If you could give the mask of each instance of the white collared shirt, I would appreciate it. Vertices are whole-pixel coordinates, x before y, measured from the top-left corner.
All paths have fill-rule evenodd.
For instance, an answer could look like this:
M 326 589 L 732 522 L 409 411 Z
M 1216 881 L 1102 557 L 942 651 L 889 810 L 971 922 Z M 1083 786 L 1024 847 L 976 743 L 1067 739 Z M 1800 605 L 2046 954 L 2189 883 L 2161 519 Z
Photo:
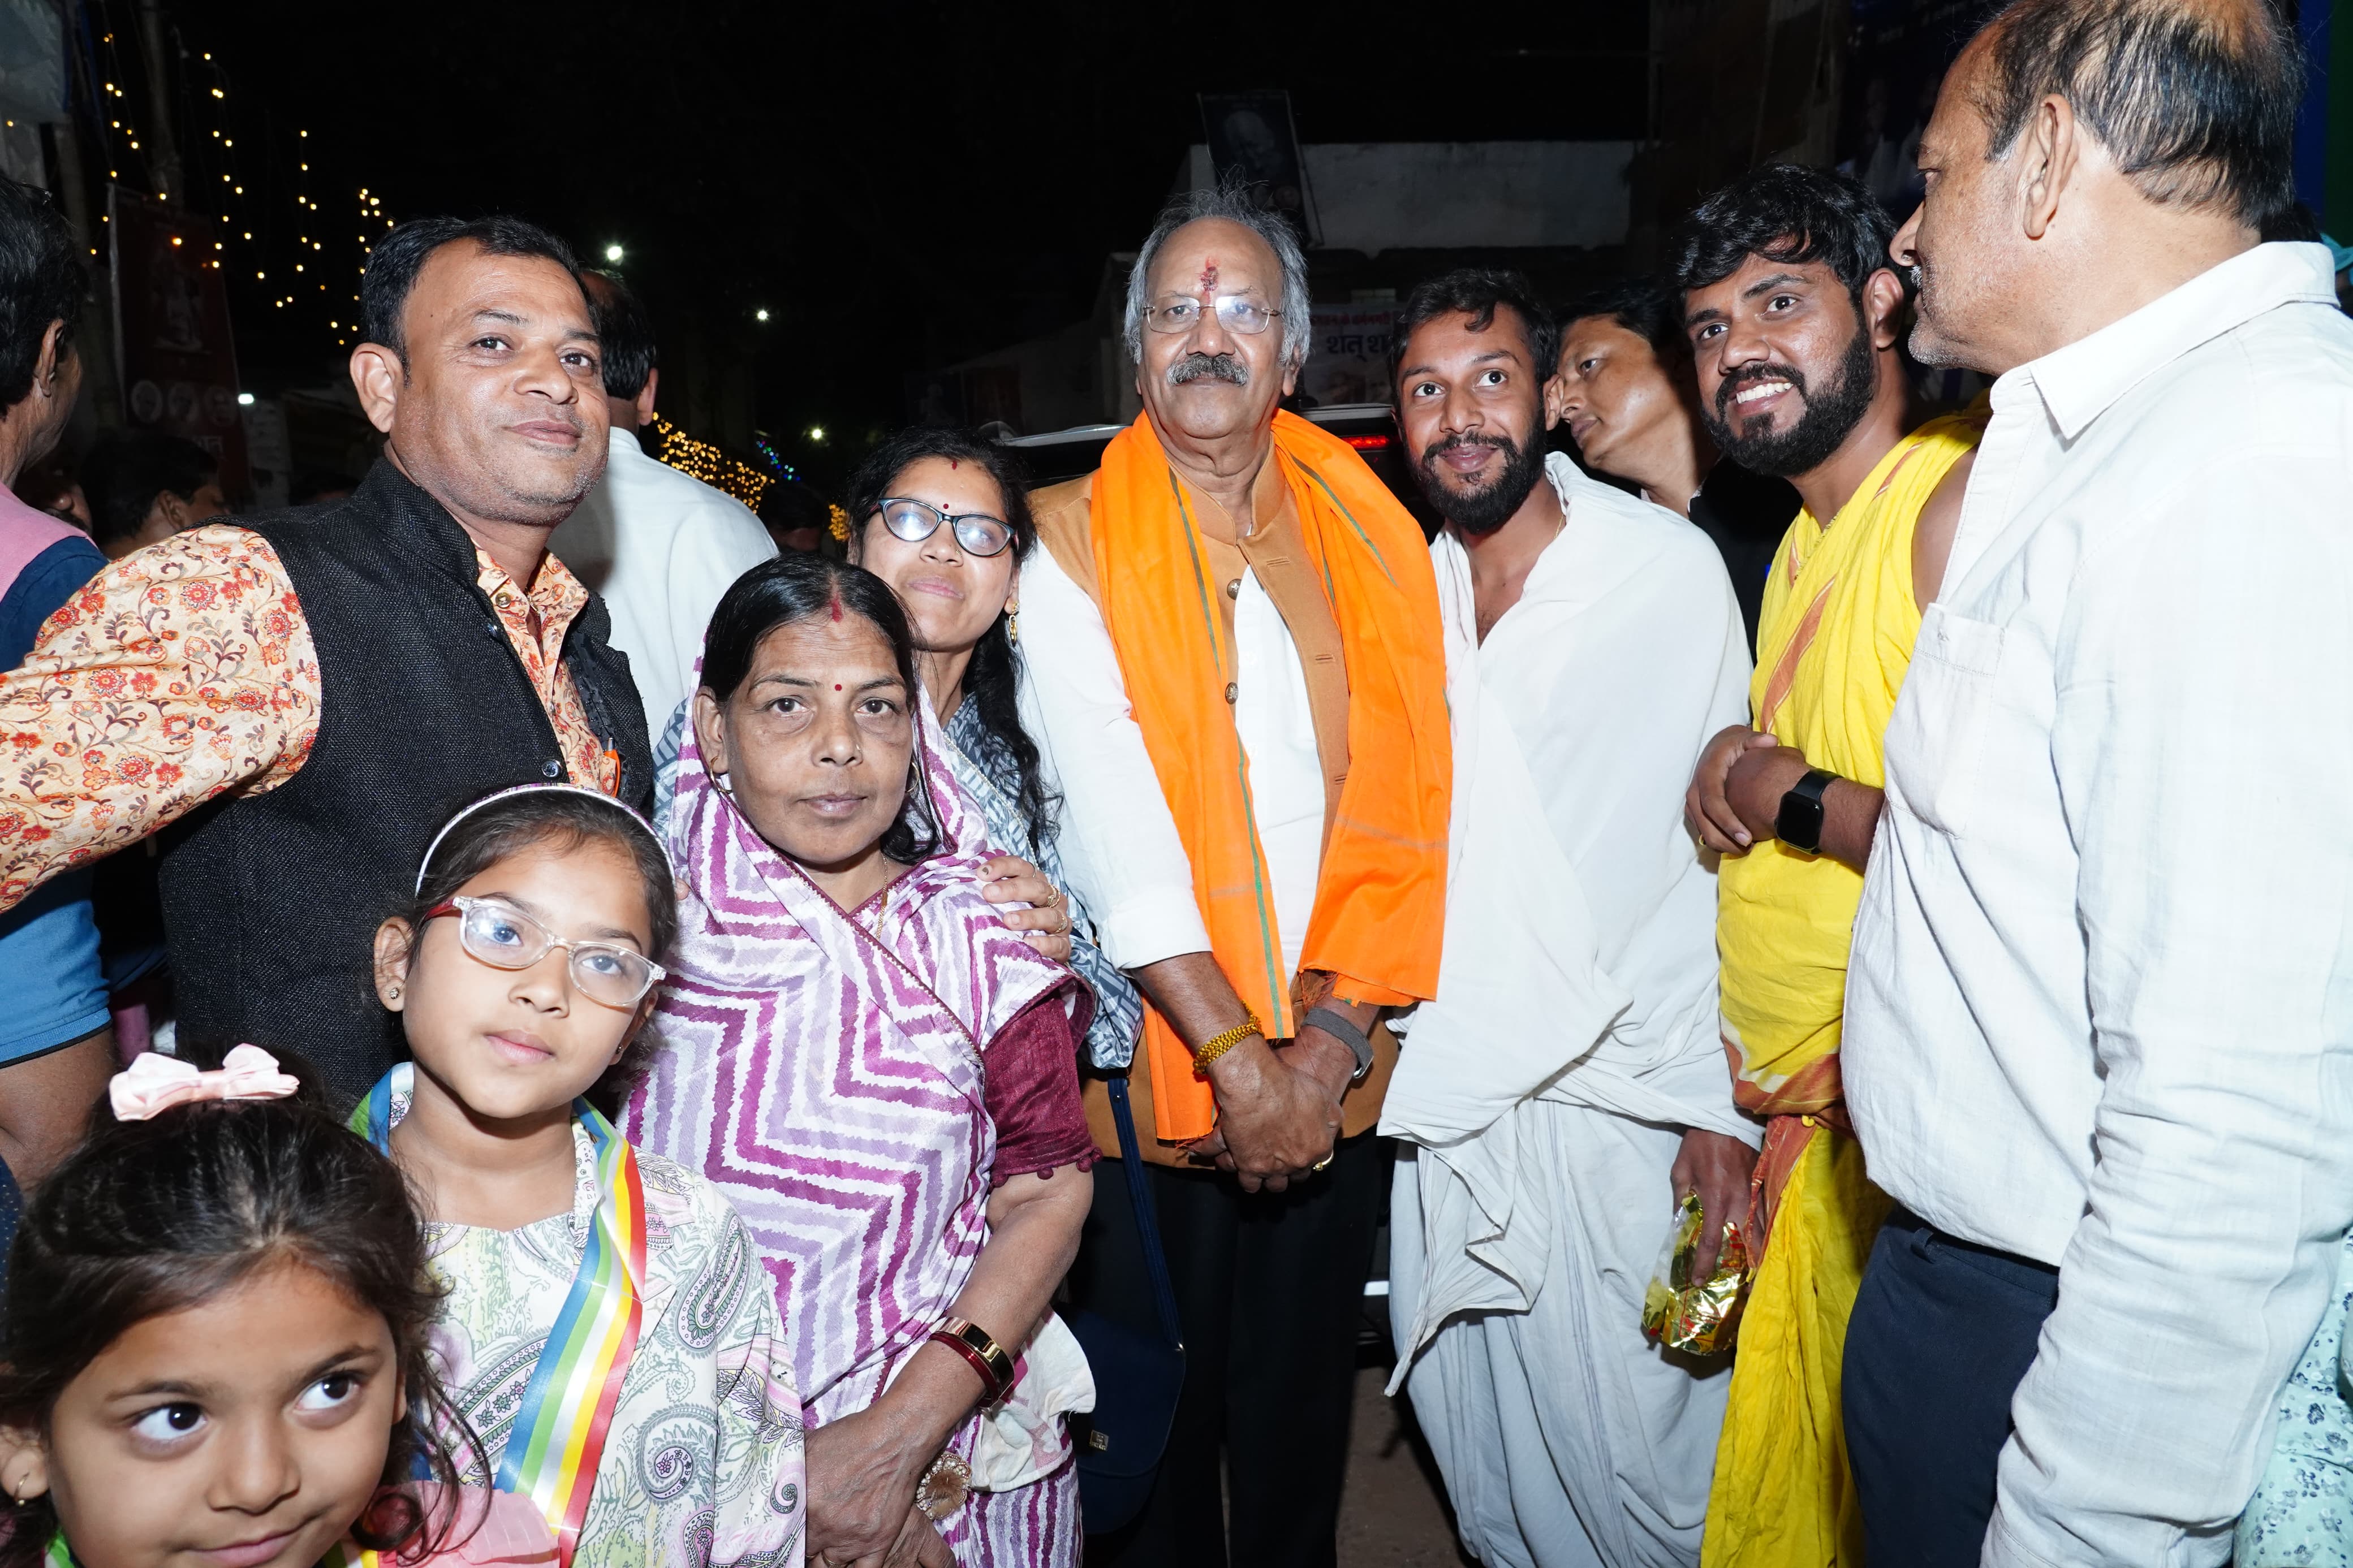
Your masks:
M 1888 789 L 1854 934 L 1842 1043 L 1844 1085 L 1873 1180 L 1924 1219 L 1952 1234 L 2061 1267 L 2059 1303 L 2016 1396 L 1985 1563 L 2218 1564 L 2268 1452 L 2273 1402 L 2316 1323 L 2353 1204 L 2353 325 L 2337 309 L 2325 250 L 2275 243 L 2239 255 L 2100 331 L 2000 378 L 1940 597 L 1927 611 L 1886 742 Z
M 1130 970 L 1173 956 L 1212 950 L 1194 889 L 1192 869 L 1130 706 L 1116 651 L 1097 605 L 1041 546 L 1022 563 L 1019 626 L 1023 668 L 1022 720 L 1062 793 L 1060 851 L 1065 872 L 1096 922 L 1100 944 L 1119 967 Z M 1235 609 L 1236 696 L 1233 710 L 1261 847 L 1268 865 L 1286 978 L 1297 973 L 1320 871 L 1325 795 L 1303 668 L 1288 626 L 1253 574 L 1245 569 Z
M 611 617 L 611 646 L 626 654 L 647 716 L 649 738 L 659 737 L 679 702 L 690 694 L 710 617 L 725 591 L 744 572 L 777 553 L 776 545 L 757 519 L 741 501 L 644 453 L 635 432 L 617 427 L 610 431 L 610 456 L 597 486 L 550 538 L 550 548 L 573 574 L 605 601 Z

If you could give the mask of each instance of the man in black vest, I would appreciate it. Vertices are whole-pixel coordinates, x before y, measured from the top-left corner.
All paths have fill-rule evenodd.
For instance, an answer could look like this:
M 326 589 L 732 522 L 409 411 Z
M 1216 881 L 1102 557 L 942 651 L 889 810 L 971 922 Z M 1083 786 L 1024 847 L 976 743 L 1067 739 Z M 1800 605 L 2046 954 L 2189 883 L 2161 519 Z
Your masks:
M 351 368 L 364 409 L 386 439 L 382 458 L 348 499 L 194 530 L 120 560 L 49 619 L 26 665 L 0 679 L 0 908 L 51 875 L 163 832 L 161 882 L 184 1054 L 206 1058 L 244 1039 L 306 1056 L 343 1095 L 360 1094 L 400 1055 L 396 1033 L 366 982 L 369 934 L 404 900 L 429 837 L 459 806 L 503 786 L 567 778 L 647 806 L 652 780 L 642 712 L 625 658 L 608 647 L 607 612 L 544 549 L 546 537 L 597 480 L 608 448 L 597 340 L 567 248 L 551 235 L 511 218 L 404 224 L 376 245 L 363 287 L 365 333 Z
M 568 779 L 648 808 L 652 775 L 642 707 L 602 605 L 546 551 L 547 537 L 598 480 L 609 448 L 598 340 L 567 248 L 553 236 L 512 218 L 413 220 L 376 245 L 362 286 L 364 337 L 350 364 L 362 405 L 386 439 L 383 455 L 353 495 L 320 505 L 195 529 L 118 560 L 48 620 L 27 663 L 0 678 L 0 910 L 53 875 L 162 833 L 161 882 L 183 1055 L 208 1059 L 242 1040 L 305 1056 L 344 1097 L 358 1097 L 405 1052 L 368 977 L 371 937 L 381 919 L 403 907 L 429 839 L 459 807 L 504 786 Z M 1041 952 L 1067 956 L 1069 919 L 1049 884 L 1024 862 L 998 858 L 984 892 Z

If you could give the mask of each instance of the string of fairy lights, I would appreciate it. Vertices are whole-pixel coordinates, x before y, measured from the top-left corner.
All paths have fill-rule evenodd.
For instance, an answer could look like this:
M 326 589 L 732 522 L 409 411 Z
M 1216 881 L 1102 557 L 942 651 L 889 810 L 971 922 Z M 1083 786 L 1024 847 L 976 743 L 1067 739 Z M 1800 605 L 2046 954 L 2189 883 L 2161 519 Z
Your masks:
M 310 129 L 295 126 L 290 142 L 277 128 L 266 105 L 258 111 L 264 123 L 259 145 L 249 125 L 242 136 L 233 116 L 234 85 L 226 63 L 210 51 L 174 50 L 185 142 L 179 149 L 184 207 L 219 222 L 209 265 L 235 279 L 267 286 L 262 304 L 275 311 L 317 310 L 317 318 L 342 347 L 358 340 L 359 285 L 375 238 L 395 226 L 379 190 L 358 186 L 351 222 L 355 251 L 343 254 L 333 215 L 320 202 L 313 175 L 314 147 Z M 101 162 L 110 181 L 172 201 L 152 139 L 142 134 L 128 84 L 139 81 L 136 35 L 117 25 L 112 13 L 123 0 L 84 0 L 84 33 Z
M 319 197 L 327 185 L 310 128 L 296 126 L 287 137 L 265 101 L 245 107 L 225 60 L 174 42 L 167 62 L 186 138 L 178 149 L 182 190 L 175 193 L 164 182 L 162 153 L 142 128 L 137 103 L 154 115 L 139 33 L 115 20 L 134 0 L 83 0 L 75 10 L 75 68 L 84 74 L 100 163 L 107 180 L 218 222 L 212 255 L 203 262 L 272 312 L 310 313 L 342 348 L 360 341 L 360 287 L 375 241 L 396 224 L 379 189 L 356 185 L 349 217 L 352 250 L 345 253 L 333 212 Z M 734 496 L 755 510 L 771 485 L 800 478 L 764 437 L 758 443 L 769 471 L 657 419 L 660 460 Z M 618 261 L 620 247 L 613 246 L 607 259 Z
M 756 513 L 767 488 L 777 480 L 775 477 L 726 453 L 722 447 L 687 435 L 665 417 L 658 415 L 652 426 L 659 443 L 657 455 L 660 461 L 734 497 Z M 791 469 L 786 468 L 786 476 L 794 477 Z

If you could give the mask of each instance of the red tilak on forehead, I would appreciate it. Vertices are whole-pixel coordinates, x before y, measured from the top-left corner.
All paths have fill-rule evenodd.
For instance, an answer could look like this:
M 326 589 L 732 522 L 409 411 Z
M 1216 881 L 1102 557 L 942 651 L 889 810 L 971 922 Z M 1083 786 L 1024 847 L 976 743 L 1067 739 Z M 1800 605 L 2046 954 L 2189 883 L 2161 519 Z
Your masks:
M 960 470 L 960 460 L 951 458 L 950 461 L 952 471 L 956 471 Z
M 1204 268 L 1199 279 L 1199 287 L 1202 292 L 1207 293 L 1215 289 L 1219 269 L 1213 257 L 1206 260 Z

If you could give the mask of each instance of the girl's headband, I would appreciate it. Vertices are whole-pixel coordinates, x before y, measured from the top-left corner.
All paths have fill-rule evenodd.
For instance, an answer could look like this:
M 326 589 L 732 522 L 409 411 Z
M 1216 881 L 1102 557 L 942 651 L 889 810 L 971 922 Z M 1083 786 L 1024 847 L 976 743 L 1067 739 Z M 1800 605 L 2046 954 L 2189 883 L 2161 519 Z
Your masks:
M 612 808 L 638 828 L 654 845 L 675 880 L 675 868 L 663 839 L 645 818 L 621 801 L 599 791 L 566 783 L 536 783 L 513 786 L 490 795 L 459 810 L 435 836 L 421 860 L 412 893 L 420 897 L 424 881 L 439 847 L 451 831 L 471 816 L 498 803 L 520 796 L 548 794 L 565 794 L 587 798 Z

